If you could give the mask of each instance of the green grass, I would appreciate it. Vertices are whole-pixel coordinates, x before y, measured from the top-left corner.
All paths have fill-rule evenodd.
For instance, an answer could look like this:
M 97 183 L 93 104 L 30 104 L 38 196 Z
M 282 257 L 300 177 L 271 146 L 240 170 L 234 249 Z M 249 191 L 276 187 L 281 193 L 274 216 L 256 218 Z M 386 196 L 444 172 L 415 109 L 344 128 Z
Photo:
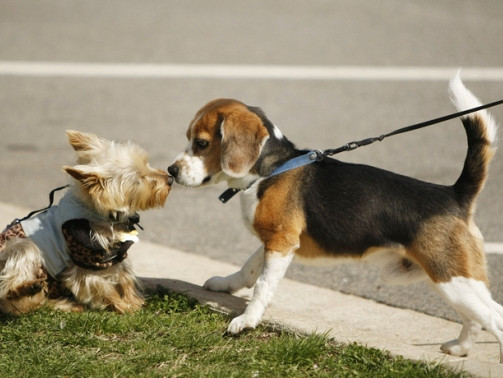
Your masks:
M 107 312 L 90 311 L 79 314 L 69 314 L 45 309 L 23 317 L 0 316 L 0 377 L 48 377 L 65 376 L 86 377 L 163 376 L 202 377 L 293 377 L 297 376 L 344 377 L 440 377 L 461 376 L 452 373 L 440 366 L 428 365 L 392 357 L 378 350 L 365 348 L 355 344 L 346 346 L 339 345 L 320 335 L 306 336 L 260 327 L 234 338 L 224 334 L 228 321 L 226 317 L 211 310 L 182 295 L 160 291 L 151 294 L 144 309 L 134 314 L 123 315 Z

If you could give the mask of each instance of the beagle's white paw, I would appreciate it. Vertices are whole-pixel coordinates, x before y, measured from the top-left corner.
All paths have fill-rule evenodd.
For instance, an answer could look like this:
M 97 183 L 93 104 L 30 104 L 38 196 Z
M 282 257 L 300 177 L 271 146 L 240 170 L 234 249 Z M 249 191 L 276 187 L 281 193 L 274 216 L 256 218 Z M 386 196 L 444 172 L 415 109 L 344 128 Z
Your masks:
M 457 339 L 449 341 L 443 344 L 440 349 L 445 353 L 450 355 L 462 357 L 467 355 L 471 347 L 471 343 L 467 342 L 463 343 L 460 343 L 458 339 Z
M 203 288 L 210 291 L 231 293 L 233 291 L 231 286 L 230 284 L 230 280 L 226 277 L 225 277 L 216 276 L 209 279 L 204 283 Z
M 249 315 L 244 314 L 242 315 L 237 317 L 232 320 L 229 325 L 227 331 L 230 334 L 234 334 L 234 335 L 239 333 L 245 329 L 251 328 L 255 328 L 258 324 L 260 320 L 254 317 L 250 317 Z

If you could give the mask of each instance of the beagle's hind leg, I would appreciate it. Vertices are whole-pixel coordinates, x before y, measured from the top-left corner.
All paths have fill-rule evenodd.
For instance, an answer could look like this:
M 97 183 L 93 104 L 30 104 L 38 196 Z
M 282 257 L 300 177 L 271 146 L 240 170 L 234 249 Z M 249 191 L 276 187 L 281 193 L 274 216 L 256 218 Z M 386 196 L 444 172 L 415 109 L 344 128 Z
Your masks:
M 466 356 L 469 352 L 472 346 L 476 342 L 476 338 L 481 329 L 480 324 L 475 321 L 464 316 L 460 315 L 463 320 L 463 326 L 461 331 L 457 339 L 452 340 L 441 345 L 441 349 L 444 353 L 456 356 Z
M 479 329 L 482 327 L 495 336 L 499 344 L 500 350 L 500 363 L 503 363 L 503 318 L 499 310 L 502 307 L 494 301 L 485 283 L 471 278 L 459 277 L 454 277 L 448 282 L 434 283 L 433 286 L 461 316 L 463 320 L 463 327 L 458 339 L 453 340 L 442 345 L 441 350 L 447 353 L 459 356 L 468 354 L 472 343 L 475 339 Z
M 405 285 L 426 280 L 428 277 L 421 266 L 405 256 L 403 247 L 397 249 L 384 249 L 378 252 L 376 252 L 365 258 L 365 261 L 380 268 L 380 278 L 385 284 L 392 285 Z

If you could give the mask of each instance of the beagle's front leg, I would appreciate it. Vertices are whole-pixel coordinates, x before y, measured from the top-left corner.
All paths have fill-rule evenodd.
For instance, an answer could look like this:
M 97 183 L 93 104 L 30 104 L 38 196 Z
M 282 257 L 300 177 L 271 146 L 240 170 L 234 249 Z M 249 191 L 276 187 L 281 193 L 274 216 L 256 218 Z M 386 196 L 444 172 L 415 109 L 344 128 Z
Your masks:
M 230 324 L 227 331 L 231 334 L 236 334 L 247 328 L 255 328 L 260 322 L 266 308 L 270 303 L 278 286 L 279 282 L 284 276 L 288 267 L 292 260 L 294 255 L 293 251 L 286 253 L 271 251 L 265 251 L 264 266 L 262 272 L 256 282 L 253 295 L 248 305 L 243 314 L 233 319 Z
M 254 285 L 263 269 L 264 261 L 264 247 L 260 246 L 255 252 L 246 262 L 241 269 L 237 272 L 225 277 L 216 276 L 209 279 L 205 282 L 203 286 L 206 290 L 232 293 L 245 287 L 250 288 Z

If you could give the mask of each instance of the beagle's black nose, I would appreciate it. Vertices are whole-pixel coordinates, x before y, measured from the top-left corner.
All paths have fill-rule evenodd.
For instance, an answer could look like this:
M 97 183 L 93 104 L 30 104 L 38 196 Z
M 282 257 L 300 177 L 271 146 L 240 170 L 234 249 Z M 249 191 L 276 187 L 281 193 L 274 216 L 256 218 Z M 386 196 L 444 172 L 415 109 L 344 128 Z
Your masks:
M 179 172 L 179 167 L 176 165 L 174 164 L 168 167 L 168 173 L 172 176 L 176 178 Z

